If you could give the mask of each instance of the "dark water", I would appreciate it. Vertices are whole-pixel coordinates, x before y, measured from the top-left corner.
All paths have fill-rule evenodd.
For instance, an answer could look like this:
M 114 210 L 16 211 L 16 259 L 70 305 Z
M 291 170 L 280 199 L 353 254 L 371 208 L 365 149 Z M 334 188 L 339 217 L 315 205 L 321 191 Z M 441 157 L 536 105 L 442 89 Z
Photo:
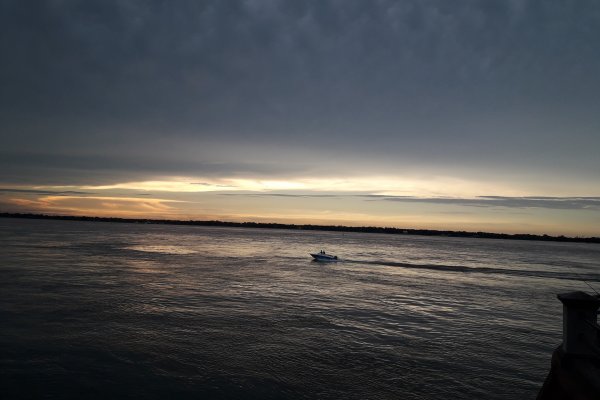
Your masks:
M 403 399 L 534 399 L 550 366 L 551 351 L 561 342 L 561 305 L 554 296 L 559 292 L 590 289 L 576 277 L 583 276 L 600 289 L 600 245 L 364 234 L 142 225 L 0 219 L 0 398 L 193 398 L 238 399 L 244 398 Z M 339 255 L 343 262 L 328 264 L 311 262 L 307 253 L 323 248 Z

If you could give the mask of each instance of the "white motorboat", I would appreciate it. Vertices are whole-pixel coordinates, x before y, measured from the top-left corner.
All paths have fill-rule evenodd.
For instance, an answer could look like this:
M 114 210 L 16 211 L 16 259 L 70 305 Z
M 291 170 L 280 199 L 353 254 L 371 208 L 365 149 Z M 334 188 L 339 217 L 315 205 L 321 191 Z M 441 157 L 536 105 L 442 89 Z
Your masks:
M 316 261 L 326 261 L 333 262 L 338 261 L 338 257 L 333 255 L 328 254 L 324 253 L 326 252 L 322 250 L 318 253 L 310 253 L 310 254 L 314 259 Z

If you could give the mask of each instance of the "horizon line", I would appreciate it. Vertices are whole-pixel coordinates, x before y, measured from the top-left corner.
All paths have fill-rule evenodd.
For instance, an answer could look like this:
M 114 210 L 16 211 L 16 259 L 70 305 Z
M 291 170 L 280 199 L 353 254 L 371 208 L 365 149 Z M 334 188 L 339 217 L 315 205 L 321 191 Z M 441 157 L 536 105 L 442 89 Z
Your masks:
M 388 227 L 382 226 L 358 226 L 336 225 L 302 224 L 296 224 L 272 222 L 238 221 L 165 219 L 109 217 L 74 215 L 0 212 L 0 218 L 45 219 L 128 223 L 138 223 L 180 225 L 213 226 L 219 226 L 242 227 L 266 229 L 290 229 L 347 232 L 389 234 L 409 234 L 423 236 L 436 236 L 519 240 L 530 240 L 563 242 L 600 243 L 600 237 L 594 236 L 567 236 L 563 235 L 555 236 L 544 234 L 518 233 L 513 234 L 496 232 L 425 229 Z

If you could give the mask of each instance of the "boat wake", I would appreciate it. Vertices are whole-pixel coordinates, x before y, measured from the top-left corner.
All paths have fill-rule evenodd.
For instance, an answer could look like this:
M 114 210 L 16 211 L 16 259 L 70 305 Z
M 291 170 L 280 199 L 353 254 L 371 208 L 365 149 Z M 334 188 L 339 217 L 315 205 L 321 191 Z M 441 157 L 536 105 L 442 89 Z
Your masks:
M 503 268 L 453 265 L 433 264 L 415 264 L 398 262 L 382 261 L 370 261 L 350 260 L 346 259 L 345 263 L 365 264 L 372 265 L 396 267 L 414 269 L 451 272 L 460 273 L 473 273 L 494 274 L 542 278 L 547 278 L 571 280 L 582 280 L 594 282 L 600 282 L 600 274 L 574 274 L 566 272 L 531 270 Z

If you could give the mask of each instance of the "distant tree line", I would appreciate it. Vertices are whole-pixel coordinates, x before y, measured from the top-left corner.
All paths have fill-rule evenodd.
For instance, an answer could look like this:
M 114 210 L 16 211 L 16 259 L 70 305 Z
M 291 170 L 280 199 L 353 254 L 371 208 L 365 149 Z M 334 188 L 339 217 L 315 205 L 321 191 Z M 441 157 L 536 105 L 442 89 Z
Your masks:
M 124 223 L 181 225 L 198 226 L 209 226 L 254 228 L 328 231 L 391 234 L 456 237 L 497 239 L 530 240 L 564 242 L 600 243 L 600 237 L 574 237 L 526 234 L 510 234 L 483 232 L 449 231 L 422 229 L 410 229 L 368 226 L 358 227 L 335 225 L 291 224 L 247 222 L 229 222 L 214 220 L 205 221 L 185 220 L 148 219 L 80 216 L 69 216 L 23 213 L 0 213 L 0 217 L 8 218 L 42 219 L 59 220 Z

